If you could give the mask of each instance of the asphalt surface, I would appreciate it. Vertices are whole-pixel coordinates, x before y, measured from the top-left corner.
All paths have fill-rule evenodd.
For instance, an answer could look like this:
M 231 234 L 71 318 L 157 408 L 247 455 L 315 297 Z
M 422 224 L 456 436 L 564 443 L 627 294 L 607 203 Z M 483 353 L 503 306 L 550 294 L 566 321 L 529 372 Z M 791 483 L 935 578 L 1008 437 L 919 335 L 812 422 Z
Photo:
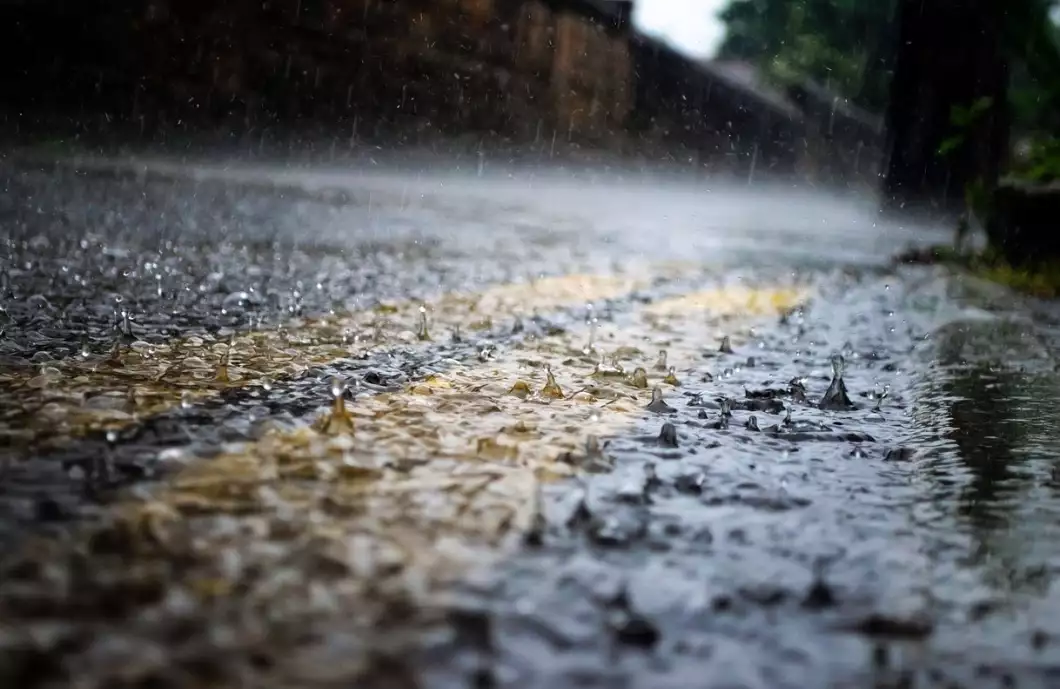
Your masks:
M 869 202 L 805 190 L 659 175 L 516 170 L 477 177 L 441 171 L 306 169 L 96 161 L 57 165 L 5 164 L 1 181 L 0 448 L 0 674 L 10 686 L 835 687 L 1048 687 L 1060 682 L 1060 593 L 1050 583 L 1059 564 L 1057 316 L 1053 308 L 935 268 L 889 265 L 898 250 L 946 235 L 880 222 Z

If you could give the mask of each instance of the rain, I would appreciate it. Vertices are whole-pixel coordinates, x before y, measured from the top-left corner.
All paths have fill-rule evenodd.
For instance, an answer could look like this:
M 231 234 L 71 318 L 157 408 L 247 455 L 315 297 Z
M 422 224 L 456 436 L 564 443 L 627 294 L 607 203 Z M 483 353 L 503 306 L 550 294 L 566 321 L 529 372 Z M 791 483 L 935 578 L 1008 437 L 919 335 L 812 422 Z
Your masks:
M 0 685 L 16 687 L 631 687 L 1051 687 L 1056 679 L 1060 592 L 1051 582 L 1060 557 L 1060 248 L 1051 224 L 1060 209 L 1060 12 L 1047 0 L 978 1 L 957 9 L 940 0 L 745 0 L 277 1 L 196 7 L 166 0 L 131 0 L 112 6 L 0 2 L 0 29 L 12 53 L 0 125 Z

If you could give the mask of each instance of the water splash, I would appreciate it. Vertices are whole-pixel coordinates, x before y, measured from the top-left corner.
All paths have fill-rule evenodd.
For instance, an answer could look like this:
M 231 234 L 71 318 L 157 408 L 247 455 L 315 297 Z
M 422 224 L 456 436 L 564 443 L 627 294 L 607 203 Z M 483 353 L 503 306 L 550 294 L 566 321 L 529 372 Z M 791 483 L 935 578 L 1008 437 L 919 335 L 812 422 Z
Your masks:
M 530 385 L 525 381 L 521 380 L 517 380 L 508 391 L 508 394 L 522 399 L 526 399 L 532 395 L 532 391 Z
M 660 446 L 671 448 L 677 448 L 679 444 L 676 428 L 672 423 L 665 423 L 661 429 L 657 440 Z
M 605 364 L 604 356 L 601 354 L 600 361 L 597 363 L 591 376 L 595 378 L 623 377 L 625 374 L 625 370 L 618 361 L 616 357 L 611 357 L 610 362 Z
M 330 382 L 330 390 L 333 400 L 331 411 L 317 422 L 316 427 L 320 432 L 333 434 L 338 433 L 354 434 L 353 418 L 345 408 L 345 395 L 348 388 L 347 381 L 335 375 Z
M 586 346 L 582 350 L 583 355 L 589 355 L 597 348 L 595 343 L 598 323 L 598 319 L 595 315 L 592 303 L 586 304 L 586 317 L 585 321 L 589 328 L 589 340 Z
M 428 329 L 428 325 L 427 310 L 425 305 L 421 305 L 419 308 L 419 322 L 417 334 L 417 340 L 422 341 L 430 341 L 431 339 Z
M 638 389 L 647 389 L 649 386 L 646 370 L 642 367 L 637 367 L 633 372 L 629 379 L 629 384 Z
M 648 411 L 659 414 L 672 414 L 676 413 L 676 409 L 667 404 L 663 399 L 662 389 L 657 386 L 652 389 L 652 398 L 647 407 Z
M 823 410 L 842 411 L 857 408 L 850 399 L 843 378 L 845 366 L 845 358 L 839 353 L 833 355 L 831 361 L 833 373 L 833 377 L 828 389 L 820 401 L 819 408 Z
M 726 335 L 722 337 L 718 352 L 728 354 L 733 354 L 734 352 L 733 348 L 732 348 L 730 336 Z
M 234 333 L 227 342 L 225 351 L 217 368 L 214 377 L 214 381 L 221 384 L 227 384 L 231 382 L 230 374 L 231 360 L 235 342 Z
M 561 388 L 557 382 L 550 366 L 546 367 L 546 382 L 540 393 L 544 397 L 555 399 L 562 399 L 564 395 Z
M 881 389 L 874 391 L 873 396 L 876 400 L 876 403 L 873 409 L 874 412 L 881 412 L 882 403 L 890 394 L 890 386 L 885 384 Z
M 676 375 L 675 367 L 671 366 L 668 370 L 667 375 L 664 377 L 663 382 L 670 385 L 678 388 L 681 384 L 679 380 Z
M 654 370 L 659 371 L 666 371 L 672 368 L 668 366 L 667 359 L 668 355 L 666 349 L 661 349 L 658 354 L 658 358 L 654 366 Z

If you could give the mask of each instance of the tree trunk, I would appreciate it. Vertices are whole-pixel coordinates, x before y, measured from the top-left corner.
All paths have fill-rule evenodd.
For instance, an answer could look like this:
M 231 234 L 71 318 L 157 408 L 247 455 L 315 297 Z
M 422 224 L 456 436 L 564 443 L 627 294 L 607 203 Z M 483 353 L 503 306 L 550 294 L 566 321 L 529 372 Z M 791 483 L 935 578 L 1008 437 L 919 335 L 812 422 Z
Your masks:
M 995 187 L 1007 142 L 1008 129 L 1006 98 L 1008 71 L 1002 48 L 1002 17 L 1000 0 L 900 0 L 898 11 L 898 43 L 887 120 L 889 159 L 883 183 L 883 209 L 926 212 L 934 216 L 951 217 L 963 212 L 967 185 L 980 182 L 988 190 Z M 984 98 L 991 104 L 969 126 L 957 127 L 952 120 L 954 108 L 967 108 Z M 944 154 L 939 151 L 946 141 L 960 135 L 961 143 Z

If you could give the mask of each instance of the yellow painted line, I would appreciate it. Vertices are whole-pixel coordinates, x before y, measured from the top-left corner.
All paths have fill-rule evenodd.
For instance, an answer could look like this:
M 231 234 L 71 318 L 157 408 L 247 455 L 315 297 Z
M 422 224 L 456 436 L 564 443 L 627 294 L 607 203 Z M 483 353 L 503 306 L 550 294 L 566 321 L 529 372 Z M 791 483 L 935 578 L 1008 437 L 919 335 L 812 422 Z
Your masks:
M 0 370 L 0 443 L 18 446 L 56 447 L 88 432 L 120 428 L 178 407 L 183 399 L 190 402 L 216 397 L 226 389 L 255 387 L 298 376 L 311 368 L 371 349 L 399 345 L 423 346 L 419 325 L 421 307 L 426 307 L 430 335 L 448 337 L 448 329 L 484 327 L 490 320 L 532 315 L 535 311 L 621 296 L 646 285 L 643 275 L 567 275 L 491 287 L 477 294 L 450 294 L 431 301 L 382 304 L 372 309 L 326 317 L 295 319 L 279 329 L 236 333 L 229 341 L 191 336 L 155 346 L 140 342 L 117 352 L 50 362 L 36 369 Z M 231 345 L 230 364 L 219 371 Z
M 185 469 L 113 508 L 107 521 L 91 538 L 116 541 L 137 554 L 137 562 L 154 563 L 174 577 L 170 584 L 205 605 L 216 599 L 240 602 L 236 635 L 270 630 L 270 620 L 297 613 L 310 619 L 342 619 L 344 627 L 368 633 L 398 614 L 430 610 L 449 584 L 509 553 L 534 527 L 541 481 L 574 474 L 592 464 L 607 464 L 607 457 L 588 439 L 628 431 L 643 415 L 653 387 L 670 374 L 656 368 L 659 349 L 666 348 L 677 377 L 694 367 L 703 348 L 716 348 L 719 334 L 730 334 L 736 346 L 760 316 L 789 308 L 805 299 L 805 291 L 796 287 L 724 288 L 654 304 L 615 325 L 601 326 L 589 355 L 587 326 L 561 336 L 549 336 L 500 350 L 494 359 L 420 380 L 401 392 L 379 394 L 333 410 L 322 418 L 339 419 L 326 434 L 305 426 L 270 429 L 259 441 L 240 445 L 208 460 L 190 460 Z M 295 686 L 309 681 L 306 665 L 321 648 L 286 648 L 283 657 L 268 656 Z M 131 577 L 123 558 L 92 562 L 92 574 L 117 583 Z M 355 648 L 343 648 L 345 668 L 368 667 Z M 597 365 L 601 355 L 625 372 Z M 321 390 L 322 406 L 330 391 Z

